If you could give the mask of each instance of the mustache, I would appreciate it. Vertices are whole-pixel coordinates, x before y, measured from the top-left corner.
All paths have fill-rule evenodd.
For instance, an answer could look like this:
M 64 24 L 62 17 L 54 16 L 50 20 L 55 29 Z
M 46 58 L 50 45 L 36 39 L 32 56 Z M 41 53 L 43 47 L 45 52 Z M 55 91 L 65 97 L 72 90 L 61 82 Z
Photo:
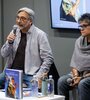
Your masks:
M 25 26 L 26 25 L 18 24 L 18 26 L 20 30 L 24 28 Z

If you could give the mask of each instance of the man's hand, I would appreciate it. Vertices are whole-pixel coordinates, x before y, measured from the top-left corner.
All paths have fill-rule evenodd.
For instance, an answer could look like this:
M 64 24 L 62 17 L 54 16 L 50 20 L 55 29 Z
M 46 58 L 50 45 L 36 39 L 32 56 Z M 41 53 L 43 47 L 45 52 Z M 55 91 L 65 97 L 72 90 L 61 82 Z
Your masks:
M 38 88 L 41 89 L 42 84 L 42 80 L 45 76 L 46 78 L 48 73 L 43 73 L 39 79 L 38 77 Z
M 38 78 L 36 74 L 36 78 L 38 82 L 38 88 L 41 89 L 42 83 L 42 78 L 43 80 L 46 76 L 47 78 L 48 73 L 44 73 L 41 75 L 38 76 Z M 32 80 L 29 82 L 33 82 L 33 78 Z
M 12 43 L 15 39 L 16 35 L 15 34 L 11 32 L 7 37 L 7 41 L 10 43 Z

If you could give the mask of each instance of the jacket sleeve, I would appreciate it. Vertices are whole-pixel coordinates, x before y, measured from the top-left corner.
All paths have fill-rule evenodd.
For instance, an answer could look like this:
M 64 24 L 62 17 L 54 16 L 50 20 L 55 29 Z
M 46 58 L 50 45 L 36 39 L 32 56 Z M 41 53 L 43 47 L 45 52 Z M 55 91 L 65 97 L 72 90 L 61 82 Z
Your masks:
M 9 44 L 7 40 L 6 43 L 2 46 L 1 51 L 2 58 L 3 57 L 8 57 L 12 51 L 13 44 Z
M 51 48 L 47 37 L 46 33 L 42 34 L 41 34 L 39 38 L 39 45 L 40 53 L 40 57 L 42 61 L 42 63 L 38 72 L 37 73 L 38 76 L 42 75 L 44 73 L 49 72 L 51 65 L 53 62 L 53 57 Z

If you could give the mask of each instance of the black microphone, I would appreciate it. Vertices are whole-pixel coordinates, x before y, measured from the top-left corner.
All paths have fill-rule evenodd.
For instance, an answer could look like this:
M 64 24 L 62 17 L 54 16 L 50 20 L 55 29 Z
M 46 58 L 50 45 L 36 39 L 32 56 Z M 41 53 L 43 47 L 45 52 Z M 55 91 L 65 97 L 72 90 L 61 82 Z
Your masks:
M 71 78 L 69 78 L 68 77 L 67 82 L 70 86 L 74 83 L 74 80 Z
M 13 28 L 13 32 L 16 36 L 16 31 L 18 27 L 18 25 L 14 25 Z M 14 40 L 13 41 L 9 41 L 9 44 L 13 44 Z
M 68 78 L 67 81 L 70 85 L 73 81 L 73 79 L 72 78 Z

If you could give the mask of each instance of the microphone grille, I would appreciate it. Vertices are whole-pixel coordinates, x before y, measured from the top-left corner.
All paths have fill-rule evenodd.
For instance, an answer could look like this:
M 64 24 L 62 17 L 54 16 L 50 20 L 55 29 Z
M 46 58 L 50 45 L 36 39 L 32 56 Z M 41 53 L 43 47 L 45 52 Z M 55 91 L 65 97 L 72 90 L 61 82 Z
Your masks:
M 13 28 L 13 29 L 17 29 L 18 27 L 18 25 L 14 25 Z
M 14 25 L 13 28 L 13 33 L 16 34 L 16 31 L 18 27 L 18 25 Z

